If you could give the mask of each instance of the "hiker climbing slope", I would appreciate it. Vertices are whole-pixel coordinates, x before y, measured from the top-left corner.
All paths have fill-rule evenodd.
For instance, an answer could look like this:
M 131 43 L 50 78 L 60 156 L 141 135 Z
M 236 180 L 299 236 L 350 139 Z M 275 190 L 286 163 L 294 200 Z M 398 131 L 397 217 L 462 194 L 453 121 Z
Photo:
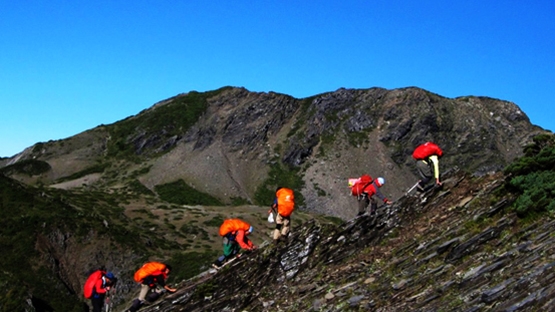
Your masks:
M 433 179 L 435 179 L 435 186 L 441 186 L 439 168 L 439 158 L 444 154 L 440 147 L 436 144 L 432 142 L 427 142 L 420 145 L 414 150 L 412 155 L 416 162 L 416 167 L 421 179 L 418 183 L 417 188 L 417 192 L 424 192 L 431 187 L 426 187 L 429 182 Z
M 290 232 L 291 216 L 295 208 L 294 197 L 294 193 L 291 189 L 282 187 L 277 187 L 275 198 L 270 210 L 269 209 L 268 213 L 276 212 L 276 227 L 274 231 L 273 236 L 274 243 L 277 243 L 279 241 L 286 241 L 289 233 Z
M 176 289 L 170 287 L 165 283 L 171 270 L 171 266 L 167 264 L 158 262 L 147 262 L 140 269 L 135 272 L 134 277 L 135 281 L 141 284 L 141 290 L 138 299 L 135 299 L 131 307 L 128 311 L 133 312 L 137 311 L 146 301 L 152 302 L 156 300 L 164 290 L 175 293 Z
M 369 175 L 365 174 L 360 177 L 360 178 L 353 181 L 353 185 L 351 187 L 351 193 L 353 196 L 357 196 L 358 204 L 358 212 L 357 216 L 360 216 L 364 214 L 369 204 L 371 203 L 371 209 L 370 214 L 373 215 L 377 212 L 377 203 L 373 196 L 376 195 L 380 199 L 386 204 L 391 204 L 392 202 L 388 199 L 380 192 L 379 188 L 385 184 L 385 179 L 382 177 L 377 178 L 376 180 L 372 180 L 372 179 Z
M 117 280 L 111 272 L 107 272 L 103 270 L 96 270 L 88 277 L 84 285 L 83 293 L 85 298 L 91 299 L 91 303 L 93 308 L 92 312 L 101 312 L 104 306 L 104 302 L 107 294 L 110 290 Z
M 241 249 L 248 250 L 253 250 L 257 248 L 247 236 L 253 232 L 253 227 L 245 221 L 238 219 L 225 219 L 219 230 L 219 235 L 223 237 L 223 255 L 218 258 L 213 264 L 216 269 L 220 268 L 225 262 L 238 255 Z

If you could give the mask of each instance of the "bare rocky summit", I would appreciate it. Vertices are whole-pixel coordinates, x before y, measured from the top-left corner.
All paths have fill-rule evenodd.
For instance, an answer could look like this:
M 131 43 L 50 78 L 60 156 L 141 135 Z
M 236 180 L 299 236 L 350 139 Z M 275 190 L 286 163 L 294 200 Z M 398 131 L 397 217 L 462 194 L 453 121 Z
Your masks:
M 51 169 L 38 175 L 14 174 L 9 175 L 24 182 L 68 188 L 85 187 L 106 190 L 122 188 L 136 177 L 147 189 L 154 190 L 155 186 L 181 179 L 197 190 L 208 193 L 228 204 L 232 198 L 242 198 L 251 203 L 262 204 L 255 199 L 257 190 L 276 188 L 269 179 L 269 172 L 276 164 L 288 170 L 296 170 L 304 185 L 296 191 L 303 195 L 303 209 L 348 219 L 353 216 L 346 180 L 365 173 L 386 178 L 387 184 L 382 190 L 391 198 L 398 199 L 417 179 L 411 154 L 416 146 L 426 141 L 437 142 L 446 153 L 441 162 L 442 169 L 457 167 L 477 175 L 498 171 L 522 153 L 522 148 L 534 136 L 547 131 L 530 124 L 528 117 L 514 103 L 490 98 L 469 96 L 451 99 L 414 87 L 390 90 L 380 88 L 362 89 L 343 89 L 302 99 L 276 93 L 254 93 L 242 88 L 227 87 L 212 92 L 183 94 L 160 102 L 134 116 L 110 125 L 103 125 L 63 140 L 40 143 L 11 158 L 1 160 L 3 166 L 30 159 L 47 162 Z M 202 101 L 202 109 L 191 105 Z M 91 170 L 91 176 L 83 174 Z

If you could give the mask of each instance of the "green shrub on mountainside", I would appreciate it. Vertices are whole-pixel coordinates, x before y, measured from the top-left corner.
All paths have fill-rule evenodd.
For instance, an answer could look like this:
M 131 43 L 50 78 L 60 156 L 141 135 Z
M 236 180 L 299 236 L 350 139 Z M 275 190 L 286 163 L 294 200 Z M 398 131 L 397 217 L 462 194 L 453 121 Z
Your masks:
M 127 184 L 128 189 L 132 192 L 136 194 L 149 195 L 154 195 L 154 192 L 153 192 L 141 183 L 139 180 L 135 179 L 134 179 Z
M 219 228 L 224 221 L 225 218 L 226 217 L 221 214 L 218 214 L 211 219 L 203 222 L 204 225 L 206 226 L 210 226 Z
M 133 141 L 148 133 L 151 142 L 149 148 L 155 150 L 165 144 L 167 139 L 176 136 L 181 136 L 204 114 L 208 106 L 207 100 L 212 97 L 230 88 L 228 86 L 217 90 L 202 93 L 194 91 L 169 99 L 167 103 L 159 105 L 152 109 L 147 113 L 139 113 L 138 115 L 130 117 L 114 124 L 107 126 L 111 138 L 108 142 L 108 156 L 132 159 L 137 157 L 137 148 Z
M 160 196 L 160 198 L 168 202 L 181 205 L 195 205 L 218 206 L 223 206 L 223 204 L 216 198 L 210 195 L 197 190 L 188 185 L 184 180 L 180 179 L 174 182 L 155 186 L 156 193 Z
M 555 171 L 552 169 L 555 168 L 555 135 L 541 135 L 534 138 L 532 143 L 524 149 L 524 156 L 516 160 L 505 169 L 505 173 L 509 175 L 507 184 L 506 185 L 508 190 L 517 195 L 513 207 L 519 216 L 523 216 L 546 211 L 555 212 Z
M 189 223 L 185 223 L 180 227 L 180 231 L 185 234 L 185 235 L 194 237 L 195 239 L 202 240 L 207 240 L 211 237 L 209 237 L 209 233 L 202 227 Z
M 0 214 L 4 217 L 0 218 L 0 250 L 5 251 L 2 258 L 3 264 L 3 269 L 0 275 L 0 284 L 3 290 L 0 294 L 0 307 L 2 311 L 22 311 L 21 303 L 26 301 L 31 291 L 35 300 L 48 302 L 54 311 L 82 311 L 82 307 L 76 296 L 70 296 L 66 286 L 38 261 L 40 255 L 35 248 L 37 235 L 48 235 L 53 228 L 65 229 L 75 221 L 74 213 L 69 212 L 72 208 L 59 202 L 57 199 L 48 197 L 39 197 L 22 185 L 0 174 Z M 9 308 L 19 302 L 17 309 Z M 22 288 L 28 291 L 21 292 Z
M 64 177 L 57 180 L 56 183 L 60 183 L 66 181 L 68 181 L 80 178 L 90 174 L 97 173 L 102 173 L 109 165 L 105 163 L 106 164 L 100 164 L 94 165 L 90 167 L 75 173 L 69 176 Z
M 234 206 L 239 206 L 251 204 L 248 200 L 242 197 L 231 197 L 231 205 Z
M 36 160 L 30 159 L 32 160 L 24 160 L 8 166 L 4 167 L 0 169 L 0 173 L 3 173 L 7 175 L 16 174 L 25 174 L 29 176 L 39 175 L 48 171 L 52 168 L 48 163 L 44 161 Z
M 302 180 L 301 169 L 294 167 L 289 167 L 277 161 L 270 166 L 268 177 L 255 191 L 254 198 L 255 203 L 260 206 L 270 206 L 274 200 L 277 186 L 289 188 L 295 191 L 295 201 L 296 207 L 303 206 L 304 204 L 304 198 L 300 192 L 300 191 L 304 186 L 304 181 Z
M 206 251 L 204 252 L 198 252 L 174 253 L 168 263 L 172 264 L 172 272 L 169 277 L 168 281 L 171 283 L 176 283 L 196 276 L 208 268 L 207 266 L 215 260 L 219 255 L 219 253 L 215 251 Z

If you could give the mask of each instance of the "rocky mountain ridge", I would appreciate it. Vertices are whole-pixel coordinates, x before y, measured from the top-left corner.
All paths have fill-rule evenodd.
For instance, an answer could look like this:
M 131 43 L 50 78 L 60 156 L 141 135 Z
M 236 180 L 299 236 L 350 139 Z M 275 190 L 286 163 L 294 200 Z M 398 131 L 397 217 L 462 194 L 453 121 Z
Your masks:
M 398 198 L 418 179 L 410 155 L 415 146 L 429 140 L 438 143 L 445 152 L 441 166 L 447 168 L 456 165 L 478 175 L 500 170 L 521 153 L 522 148 L 535 135 L 547 132 L 531 124 L 525 114 L 514 103 L 483 97 L 464 97 L 449 99 L 418 88 L 386 90 L 381 88 L 361 89 L 344 89 L 300 99 L 277 93 L 254 93 L 242 88 L 226 88 L 204 93 L 192 92 L 162 101 L 136 115 L 110 125 L 103 125 L 64 140 L 40 143 L 11 158 L 0 160 L 0 166 L 8 166 L 31 160 L 45 162 L 48 169 L 38 174 L 10 171 L 10 176 L 26 183 L 46 185 L 68 189 L 74 188 L 97 189 L 111 192 L 121 190 L 129 191 L 131 183 L 155 191 L 156 186 L 181 180 L 196 190 L 210 194 L 227 204 L 235 197 L 254 204 L 263 204 L 262 200 L 269 196 L 285 171 L 294 174 L 304 209 L 348 219 L 355 212 L 344 204 L 350 200 L 345 186 L 347 178 L 359 176 L 364 173 L 385 177 L 388 182 L 384 189 L 390 198 Z

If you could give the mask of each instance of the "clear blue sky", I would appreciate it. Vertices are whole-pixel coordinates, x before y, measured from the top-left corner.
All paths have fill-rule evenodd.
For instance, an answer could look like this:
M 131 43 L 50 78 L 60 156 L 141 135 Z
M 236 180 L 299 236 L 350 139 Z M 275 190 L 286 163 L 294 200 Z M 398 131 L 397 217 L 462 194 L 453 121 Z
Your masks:
M 517 1 L 444 1 L 372 1 L 368 0 L 318 1 L 165 1 L 161 0 L 107 1 L 50 1 L 0 0 L 0 156 L 11 156 L 36 143 L 66 138 L 102 124 L 109 124 L 138 113 L 159 101 L 183 92 L 212 90 L 225 86 L 244 87 L 252 91 L 273 91 L 301 98 L 342 88 L 396 88 L 417 86 L 446 97 L 474 95 L 491 97 L 514 102 L 530 117 L 532 123 L 555 131 L 555 0 Z

